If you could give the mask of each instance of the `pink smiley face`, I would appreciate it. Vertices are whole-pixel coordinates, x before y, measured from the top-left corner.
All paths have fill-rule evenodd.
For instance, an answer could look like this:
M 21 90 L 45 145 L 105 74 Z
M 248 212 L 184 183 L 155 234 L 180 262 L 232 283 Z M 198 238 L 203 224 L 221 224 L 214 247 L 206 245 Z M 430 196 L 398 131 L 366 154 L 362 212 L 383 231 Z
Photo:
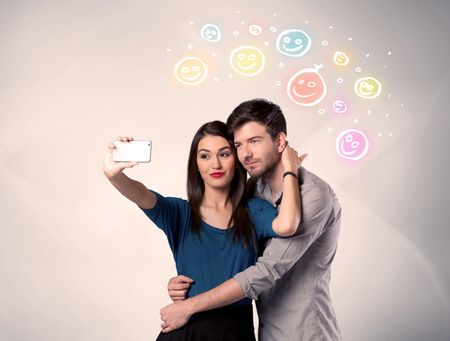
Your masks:
M 347 103 L 341 100 L 337 100 L 333 102 L 332 109 L 335 113 L 341 114 L 346 113 L 348 108 Z
M 352 160 L 359 160 L 367 154 L 369 146 L 369 142 L 366 135 L 361 131 L 357 129 L 347 129 L 339 134 L 336 140 L 336 150 L 339 156 L 345 159 Z
M 327 90 L 326 84 L 322 76 L 318 73 L 317 69 L 311 68 L 307 68 L 299 71 L 292 76 L 289 81 L 287 87 L 287 93 L 289 98 L 296 104 L 303 106 L 313 106 L 322 101 L 326 94 Z

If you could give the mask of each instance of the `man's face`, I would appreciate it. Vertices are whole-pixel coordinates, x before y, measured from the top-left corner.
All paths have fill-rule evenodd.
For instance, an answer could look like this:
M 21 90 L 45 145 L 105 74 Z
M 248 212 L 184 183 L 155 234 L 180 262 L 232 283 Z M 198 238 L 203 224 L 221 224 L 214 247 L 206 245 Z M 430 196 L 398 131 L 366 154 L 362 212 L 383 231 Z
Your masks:
M 234 143 L 236 147 L 239 160 L 252 177 L 259 177 L 266 174 L 274 169 L 278 162 L 280 162 L 280 155 L 275 141 L 273 141 L 266 128 L 263 124 L 253 121 L 244 124 L 234 131 Z

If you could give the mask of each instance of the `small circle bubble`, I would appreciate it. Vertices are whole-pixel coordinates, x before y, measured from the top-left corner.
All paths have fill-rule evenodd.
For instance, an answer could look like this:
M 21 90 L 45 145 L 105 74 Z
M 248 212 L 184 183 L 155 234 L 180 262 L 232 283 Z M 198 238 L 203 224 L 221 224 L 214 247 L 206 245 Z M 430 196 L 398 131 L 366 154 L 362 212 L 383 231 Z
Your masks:
M 273 26 L 271 26 L 270 29 L 271 32 L 277 32 L 277 28 Z
M 321 115 L 325 113 L 325 109 L 319 109 L 318 112 L 318 114 L 322 114 Z
M 284 68 L 285 64 L 281 62 L 280 62 L 278 66 L 280 67 L 278 68 Z
M 282 86 L 281 85 L 281 81 L 276 81 L 275 85 L 278 87 Z
M 326 41 L 322 41 L 321 45 L 324 46 L 328 46 L 329 43 Z
M 338 84 L 342 84 L 344 81 L 344 79 L 342 78 L 337 78 L 337 82 Z
M 329 127 L 328 130 L 329 133 L 332 133 L 333 132 L 333 128 L 331 127 Z
M 356 67 L 355 70 L 355 72 L 360 73 L 362 71 L 361 67 Z
M 191 50 L 194 48 L 193 44 L 188 44 L 187 48 Z
M 234 35 L 235 37 L 239 36 L 239 31 L 233 31 L 232 35 L 233 33 L 233 37 Z

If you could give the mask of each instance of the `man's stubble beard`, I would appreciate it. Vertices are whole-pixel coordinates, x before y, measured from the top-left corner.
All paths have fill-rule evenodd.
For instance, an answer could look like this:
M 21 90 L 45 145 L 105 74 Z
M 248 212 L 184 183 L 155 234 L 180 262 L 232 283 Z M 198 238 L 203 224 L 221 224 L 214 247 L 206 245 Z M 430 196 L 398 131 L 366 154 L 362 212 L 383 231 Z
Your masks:
M 247 171 L 251 177 L 257 177 L 255 178 L 263 177 L 269 174 L 275 170 L 279 162 L 281 162 L 281 155 L 277 153 L 276 147 L 271 151 L 273 152 L 267 153 L 264 163 L 262 159 L 260 159 L 263 163 L 263 167 L 255 172 L 253 172 L 246 168 Z

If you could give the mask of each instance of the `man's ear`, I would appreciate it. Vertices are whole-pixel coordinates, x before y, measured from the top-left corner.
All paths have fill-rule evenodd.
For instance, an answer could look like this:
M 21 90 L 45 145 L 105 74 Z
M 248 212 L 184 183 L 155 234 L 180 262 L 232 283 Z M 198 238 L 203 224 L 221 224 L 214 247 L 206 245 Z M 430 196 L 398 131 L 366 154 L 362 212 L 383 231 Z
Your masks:
M 275 141 L 275 142 L 277 146 L 277 151 L 280 153 L 282 153 L 285 147 L 287 142 L 286 135 L 284 132 L 280 132 L 277 137 Z

